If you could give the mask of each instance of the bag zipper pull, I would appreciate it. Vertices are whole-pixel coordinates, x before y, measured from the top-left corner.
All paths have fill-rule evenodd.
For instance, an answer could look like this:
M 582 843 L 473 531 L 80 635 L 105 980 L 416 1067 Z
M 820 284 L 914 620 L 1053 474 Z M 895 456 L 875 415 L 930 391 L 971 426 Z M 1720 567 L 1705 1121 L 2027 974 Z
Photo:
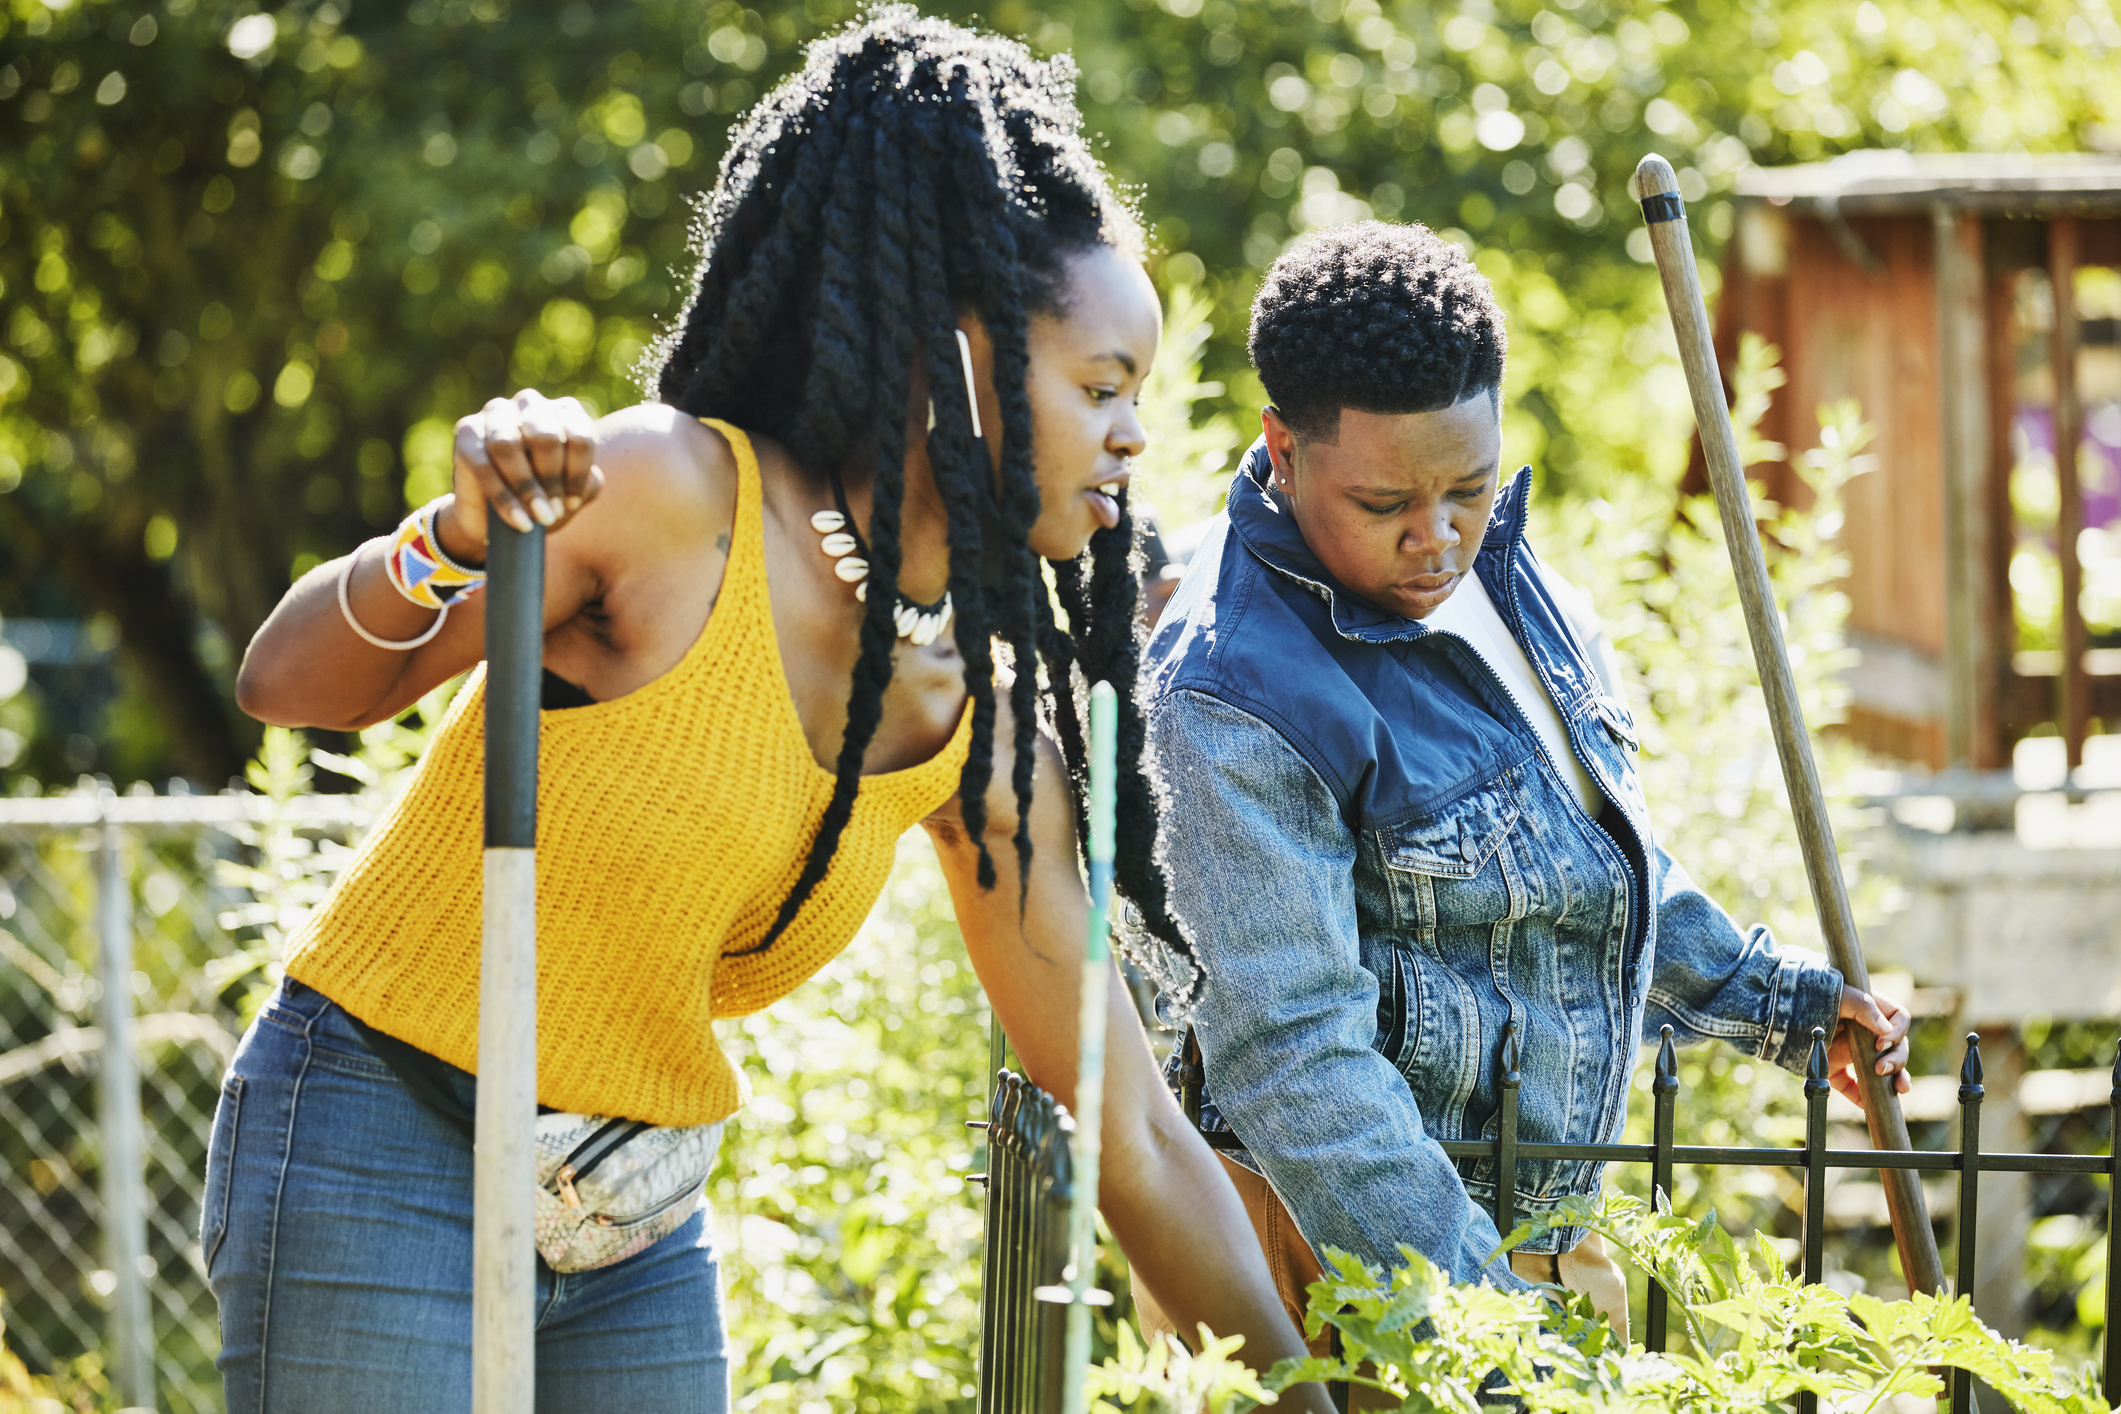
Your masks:
M 568 1209 L 579 1209 L 584 1206 L 574 1186 L 575 1169 L 572 1165 L 562 1166 L 556 1177 L 556 1184 L 559 1195 Z

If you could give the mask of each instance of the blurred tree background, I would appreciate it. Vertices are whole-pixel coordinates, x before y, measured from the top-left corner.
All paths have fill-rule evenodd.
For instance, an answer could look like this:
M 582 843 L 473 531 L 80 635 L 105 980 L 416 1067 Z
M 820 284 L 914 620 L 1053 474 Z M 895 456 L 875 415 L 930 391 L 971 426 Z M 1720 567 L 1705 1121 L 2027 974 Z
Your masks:
M 0 759 L 21 780 L 187 778 L 218 788 L 257 744 L 228 691 L 240 649 L 292 577 L 384 528 L 443 485 L 451 420 L 522 383 L 612 406 L 634 399 L 639 353 L 682 298 L 687 199 L 711 183 L 730 122 L 857 7 L 845 0 L 776 4 L 318 0 L 259 11 L 251 0 L 6 0 L 0 8 L 0 607 L 30 686 L 0 708 Z M 1972 0 L 1953 6 L 1831 0 L 1463 0 L 1430 6 L 1365 0 L 1090 0 L 1048 5 L 930 6 L 1078 58 L 1082 105 L 1117 174 L 1139 190 L 1165 288 L 1196 287 L 1212 323 L 1201 352 L 1212 408 L 1247 423 L 1259 399 L 1242 354 L 1246 303 L 1261 271 L 1294 232 L 1366 215 L 1428 222 L 1476 246 L 1514 321 L 1508 449 L 1563 494 L 1596 495 L 1616 478 L 1675 475 L 1683 457 L 1684 401 L 1624 180 L 1644 150 L 1663 150 L 1680 168 L 1711 263 L 1732 219 L 1722 196 L 1743 165 L 1815 159 L 1858 147 L 2065 149 L 2121 140 L 2121 27 L 2108 0 Z M 1170 511 L 1212 509 L 1219 445 L 1179 469 L 1201 476 Z

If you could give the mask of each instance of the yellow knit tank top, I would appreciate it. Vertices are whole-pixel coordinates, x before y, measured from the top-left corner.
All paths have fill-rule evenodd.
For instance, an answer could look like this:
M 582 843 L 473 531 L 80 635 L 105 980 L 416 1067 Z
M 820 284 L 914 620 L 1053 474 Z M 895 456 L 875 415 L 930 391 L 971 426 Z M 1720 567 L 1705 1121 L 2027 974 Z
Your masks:
M 845 947 L 882 890 L 901 834 L 953 795 L 969 748 L 970 710 L 945 748 L 922 765 L 865 778 L 828 874 L 774 946 L 753 956 L 803 867 L 835 782 L 813 759 L 788 689 L 768 601 L 760 468 L 745 433 L 708 419 L 734 450 L 739 472 L 731 550 L 719 596 L 701 635 L 672 670 L 623 698 L 541 714 L 538 820 L 538 1100 L 560 1110 L 623 1115 L 664 1124 L 710 1123 L 739 1109 L 749 1091 L 712 1036 L 711 1020 L 754 1012 L 787 994 Z M 480 966 L 484 728 L 482 666 L 458 693 L 410 783 L 290 947 L 287 974 L 330 997 L 364 1022 L 465 1070 L 476 1070 Z

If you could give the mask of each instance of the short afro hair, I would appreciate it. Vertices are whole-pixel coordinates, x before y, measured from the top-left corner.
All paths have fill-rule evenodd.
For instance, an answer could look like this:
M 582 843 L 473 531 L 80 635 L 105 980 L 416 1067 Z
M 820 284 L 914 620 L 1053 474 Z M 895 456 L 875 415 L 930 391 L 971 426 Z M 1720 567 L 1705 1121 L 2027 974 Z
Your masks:
M 1483 391 L 1499 398 L 1508 338 L 1489 282 L 1460 248 L 1421 225 L 1367 221 L 1323 230 L 1298 241 L 1271 267 L 1253 304 L 1248 351 L 1276 408 L 1298 437 L 1328 441 L 1337 438 L 1341 409 L 1396 414 L 1441 410 Z

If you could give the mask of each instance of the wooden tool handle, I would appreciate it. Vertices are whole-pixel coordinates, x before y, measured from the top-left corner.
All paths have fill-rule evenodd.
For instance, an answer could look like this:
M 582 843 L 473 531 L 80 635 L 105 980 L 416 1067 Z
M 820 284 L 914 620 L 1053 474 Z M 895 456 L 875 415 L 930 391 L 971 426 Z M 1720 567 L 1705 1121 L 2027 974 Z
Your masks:
M 522 1414 L 534 1407 L 535 1333 L 535 1258 L 536 988 L 535 845 L 543 630 L 544 530 L 517 532 L 489 510 L 489 559 L 485 611 L 486 634 L 483 918 L 474 1167 L 473 1414 Z
M 1869 981 L 1785 644 L 1724 393 L 1676 175 L 1665 160 L 1653 154 L 1643 159 L 1635 175 L 1635 194 L 1642 204 L 1734 570 L 1820 924 L 1832 962 L 1848 984 L 1868 992 Z M 1943 1269 L 1917 1174 L 1909 1170 L 1881 1171 L 1895 1235 L 1910 1289 L 1933 1293 L 1942 1290 Z M 1861 1039 L 1851 1038 L 1873 1147 L 1903 1152 L 1912 1146 L 1892 1081 L 1863 1060 Z

